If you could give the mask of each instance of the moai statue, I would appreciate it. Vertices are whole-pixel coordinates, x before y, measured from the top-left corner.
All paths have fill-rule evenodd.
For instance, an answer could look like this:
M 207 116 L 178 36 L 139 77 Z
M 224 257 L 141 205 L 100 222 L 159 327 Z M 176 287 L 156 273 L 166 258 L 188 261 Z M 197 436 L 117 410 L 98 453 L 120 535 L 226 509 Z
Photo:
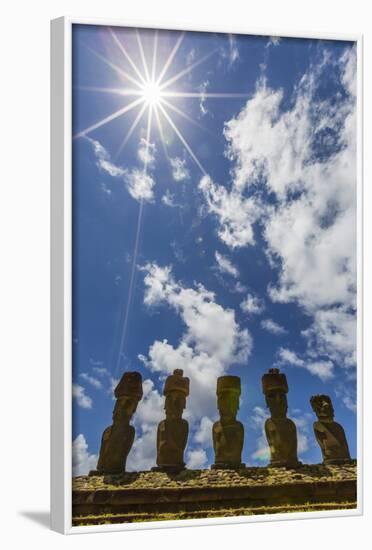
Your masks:
M 125 372 L 114 391 L 116 401 L 113 412 L 113 424 L 104 430 L 102 437 L 99 457 L 96 471 L 92 471 L 90 475 L 101 474 L 119 474 L 125 472 L 126 460 L 133 443 L 135 435 L 135 429 L 129 423 L 143 394 L 141 373 L 136 372 Z
M 167 377 L 164 388 L 166 418 L 159 423 L 157 434 L 157 467 L 152 469 L 172 473 L 179 472 L 185 468 L 184 457 L 184 451 L 187 443 L 189 427 L 187 421 L 181 417 L 186 406 L 186 398 L 189 394 L 189 378 L 183 376 L 183 370 L 179 369 L 175 369 L 172 375 Z
M 237 421 L 236 417 L 239 407 L 239 399 L 241 392 L 241 387 L 240 378 L 236 376 L 223 376 L 218 378 L 217 383 L 217 404 L 221 419 L 213 424 L 213 444 L 215 455 L 215 463 L 210 467 L 213 469 L 235 469 L 244 468 L 245 465 L 241 462 L 241 457 L 244 439 L 244 428 L 241 422 Z
M 318 419 L 313 425 L 314 433 L 322 452 L 323 460 L 324 464 L 339 464 L 347 462 L 351 460 L 348 445 L 343 427 L 334 420 L 334 409 L 330 397 L 326 395 L 316 395 L 311 397 L 310 403 Z
M 288 407 L 287 400 L 288 386 L 286 376 L 277 369 L 272 367 L 262 378 L 262 388 L 265 395 L 267 407 L 268 407 L 272 416 L 265 421 L 265 431 L 270 450 L 271 456 L 270 467 L 281 467 L 294 468 L 301 465 L 297 457 L 297 432 L 296 427 L 293 421 L 287 418 L 287 413 Z

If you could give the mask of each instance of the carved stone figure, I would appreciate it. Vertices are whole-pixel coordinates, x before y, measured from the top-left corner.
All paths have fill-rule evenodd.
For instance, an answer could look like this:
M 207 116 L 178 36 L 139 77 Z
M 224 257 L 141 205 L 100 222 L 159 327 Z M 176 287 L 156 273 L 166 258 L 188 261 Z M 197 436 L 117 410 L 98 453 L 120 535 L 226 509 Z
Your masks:
M 133 443 L 135 435 L 135 429 L 129 423 L 143 394 L 141 373 L 136 372 L 125 372 L 114 391 L 116 401 L 113 412 L 113 424 L 104 430 L 102 437 L 99 457 L 97 465 L 97 471 L 91 472 L 91 475 L 97 474 L 117 474 L 125 472 L 126 460 Z
M 210 467 L 213 469 L 239 469 L 245 466 L 241 461 L 241 457 L 244 439 L 244 428 L 241 422 L 237 421 L 236 417 L 239 407 L 239 399 L 241 392 L 241 387 L 240 378 L 236 376 L 223 376 L 218 378 L 217 383 L 217 404 L 221 419 L 213 424 L 213 444 L 215 455 L 215 463 Z
M 175 369 L 172 375 L 167 377 L 164 388 L 165 402 L 165 410 L 166 418 L 159 423 L 157 434 L 157 466 L 153 470 L 157 470 L 175 473 L 185 469 L 184 456 L 184 451 L 187 443 L 189 427 L 187 421 L 181 417 L 186 406 L 186 398 L 189 394 L 189 378 L 183 376 L 183 371 L 180 369 Z
M 338 464 L 347 462 L 351 460 L 347 441 L 343 427 L 334 420 L 334 409 L 330 397 L 326 395 L 316 395 L 311 397 L 310 403 L 318 419 L 313 425 L 314 433 L 317 441 L 321 449 L 324 464 Z
M 265 421 L 265 432 L 270 449 L 271 457 L 270 466 L 275 467 L 281 467 L 294 468 L 301 465 L 297 457 L 297 433 L 296 426 L 293 421 L 287 418 L 287 413 L 288 407 L 287 400 L 288 386 L 286 376 L 277 369 L 272 367 L 262 378 L 262 385 L 266 400 L 267 407 L 270 409 L 271 417 Z

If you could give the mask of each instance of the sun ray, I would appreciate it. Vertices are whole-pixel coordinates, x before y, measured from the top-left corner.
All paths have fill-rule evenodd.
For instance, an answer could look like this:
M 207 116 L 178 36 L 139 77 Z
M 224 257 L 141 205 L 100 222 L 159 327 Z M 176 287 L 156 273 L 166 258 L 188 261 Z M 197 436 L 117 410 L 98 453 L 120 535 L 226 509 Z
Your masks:
M 73 139 L 78 139 L 76 138 L 82 137 L 96 129 L 127 113 L 145 100 L 141 97 L 136 100 L 108 116 L 76 134 L 73 137 Z
M 166 73 L 183 40 L 186 32 L 182 32 L 177 41 L 167 60 L 166 61 L 164 66 L 157 80 L 157 84 L 160 85 L 161 80 L 162 80 Z
M 140 53 L 146 77 L 145 81 L 149 82 L 150 81 L 150 77 L 148 68 L 146 60 L 142 42 L 138 29 L 136 29 L 136 35 Z
M 209 58 L 215 53 L 216 53 L 217 49 L 215 49 L 210 52 L 184 69 L 160 85 L 160 89 L 163 90 L 178 80 L 183 76 L 187 74 L 193 69 L 204 62 Z
M 96 52 L 92 49 L 88 48 L 94 55 L 102 61 L 108 66 L 128 80 L 130 81 L 140 88 L 141 88 L 142 84 L 136 79 L 130 75 L 120 67 L 109 60 L 107 58 Z
M 169 155 L 167 150 L 166 143 L 161 122 L 158 108 L 155 105 L 154 111 L 156 120 L 161 142 L 165 156 L 169 161 Z
M 200 129 L 204 131 L 206 131 L 212 134 L 208 129 L 204 127 L 191 117 L 171 103 L 163 98 L 162 97 L 161 102 L 161 103 L 166 105 L 168 108 L 172 110 L 191 123 L 196 126 Z
M 137 267 L 137 261 L 139 246 L 140 236 L 142 224 L 144 203 L 143 198 L 140 201 L 136 232 L 135 242 L 133 256 L 130 279 L 128 291 L 127 304 L 120 341 L 118 357 L 116 365 L 115 374 L 117 374 L 123 353 L 127 330 L 133 294 L 135 276 Z M 151 104 L 148 109 L 148 115 L 146 137 L 146 143 L 147 153 L 149 147 L 151 135 L 152 109 L 153 111 Z M 147 174 L 148 154 L 145 154 L 144 161 L 143 173 Z
M 244 93 L 223 93 L 225 92 L 218 93 L 210 92 L 212 93 L 204 92 L 188 92 L 166 91 L 162 91 L 161 94 L 162 97 L 177 98 L 214 98 L 218 99 L 231 98 L 247 98 L 252 94 Z
M 139 211 L 137 221 L 134 249 L 131 271 L 129 286 L 128 291 L 125 315 L 120 339 L 118 356 L 115 369 L 114 375 L 118 374 L 121 359 L 123 353 L 127 330 L 129 318 L 130 307 L 132 299 L 133 289 L 135 276 L 137 265 L 137 260 L 140 236 L 142 223 L 143 213 L 143 200 L 141 200 L 139 206 Z
M 132 134 L 137 126 L 145 111 L 147 107 L 146 103 L 144 103 L 144 104 L 138 113 L 121 144 L 115 156 L 116 159 L 120 154 L 124 148 Z
M 153 107 L 151 104 L 149 107 L 148 116 L 148 120 L 146 138 L 146 143 L 147 153 L 150 143 L 151 129 L 152 115 L 153 111 Z M 146 161 L 145 164 L 144 169 L 145 173 L 147 170 L 147 160 Z M 148 155 L 145 156 L 146 160 L 148 157 Z
M 118 88 L 99 87 L 89 86 L 79 86 L 74 89 L 77 89 L 90 92 L 105 93 L 124 96 L 142 96 L 143 92 L 138 90 Z
M 204 175 L 207 175 L 207 173 L 202 165 L 194 153 L 184 137 L 180 131 L 174 123 L 164 108 L 160 103 L 159 107 L 170 125 L 173 129 L 182 143 Z
M 158 32 L 156 28 L 154 35 L 153 57 L 152 64 L 152 71 L 151 78 L 152 82 L 155 82 L 156 66 L 157 55 L 158 39 Z
M 135 72 L 142 82 L 144 84 L 146 83 L 145 79 L 134 62 L 117 36 L 111 28 L 110 27 L 110 32 L 115 42 L 116 43 L 123 54 L 132 67 Z

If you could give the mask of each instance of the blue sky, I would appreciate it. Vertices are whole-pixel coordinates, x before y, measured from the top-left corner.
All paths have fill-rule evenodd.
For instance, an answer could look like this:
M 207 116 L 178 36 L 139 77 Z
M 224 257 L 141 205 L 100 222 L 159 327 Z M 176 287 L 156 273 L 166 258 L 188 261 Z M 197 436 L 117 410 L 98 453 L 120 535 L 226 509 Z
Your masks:
M 91 26 L 73 26 L 73 459 L 75 475 L 95 467 L 102 431 L 110 424 L 113 405 L 112 388 L 125 370 L 140 370 L 144 381 L 144 396 L 133 419 L 137 439 L 128 458 L 128 470 L 149 469 L 156 461 L 156 425 L 164 417 L 162 390 L 165 377 L 178 366 L 192 379 L 185 416 L 191 428 L 185 459 L 190 468 L 208 467 L 213 461 L 211 427 L 217 416 L 215 390 L 217 377 L 229 373 L 241 376 L 242 392 L 239 416 L 245 427 L 243 459 L 247 464 L 265 465 L 269 457 L 262 429 L 267 414 L 260 377 L 274 365 L 287 374 L 289 415 L 298 425 L 300 458 L 305 462 L 320 462 L 321 455 L 312 433 L 313 414 L 308 399 L 317 392 L 331 395 L 337 419 L 345 428 L 352 455 L 356 454 L 355 371 L 356 289 L 355 48 L 348 42 L 167 31 L 140 30 Z M 153 83 L 160 77 L 164 89 Z

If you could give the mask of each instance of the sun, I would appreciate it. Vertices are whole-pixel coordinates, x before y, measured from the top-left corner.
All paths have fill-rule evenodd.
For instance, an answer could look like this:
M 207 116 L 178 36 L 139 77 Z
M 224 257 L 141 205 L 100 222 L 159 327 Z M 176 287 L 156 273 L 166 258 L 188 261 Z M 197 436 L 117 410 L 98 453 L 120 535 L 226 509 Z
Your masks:
M 173 64 L 174 59 L 184 39 L 185 32 L 181 33 L 165 61 L 158 58 L 158 32 L 154 32 L 152 61 L 149 65 L 138 28 L 135 32 L 139 52 L 142 63 L 142 67 L 135 62 L 114 30 L 110 28 L 108 32 L 122 54 L 119 64 L 92 50 L 92 53 L 114 71 L 129 84 L 125 87 L 114 88 L 98 87 L 84 87 L 85 91 L 100 92 L 111 94 L 118 94 L 123 97 L 133 97 L 133 101 L 125 104 L 117 110 L 74 135 L 74 139 L 83 137 L 135 109 L 137 114 L 123 138 L 115 156 L 122 153 L 125 146 L 141 121 L 142 117 L 147 115 L 147 126 L 146 141 L 149 145 L 153 126 L 157 124 L 159 136 L 167 158 L 166 143 L 164 139 L 163 124 L 170 126 L 203 174 L 207 174 L 201 163 L 186 140 L 179 126 L 173 118 L 173 113 L 202 129 L 200 124 L 177 106 L 177 100 L 181 98 L 195 99 L 199 101 L 207 99 L 246 98 L 248 93 L 232 93 L 196 91 L 187 91 L 182 88 L 174 89 L 174 85 L 195 68 L 203 63 L 219 50 L 216 48 L 187 66 L 172 76 L 166 77 Z M 145 172 L 148 166 L 144 166 Z M 128 74 L 127 68 L 131 69 Z
M 153 81 L 147 81 L 142 88 L 141 94 L 145 102 L 149 106 L 159 106 L 161 102 L 162 94 L 161 89 L 157 82 Z

